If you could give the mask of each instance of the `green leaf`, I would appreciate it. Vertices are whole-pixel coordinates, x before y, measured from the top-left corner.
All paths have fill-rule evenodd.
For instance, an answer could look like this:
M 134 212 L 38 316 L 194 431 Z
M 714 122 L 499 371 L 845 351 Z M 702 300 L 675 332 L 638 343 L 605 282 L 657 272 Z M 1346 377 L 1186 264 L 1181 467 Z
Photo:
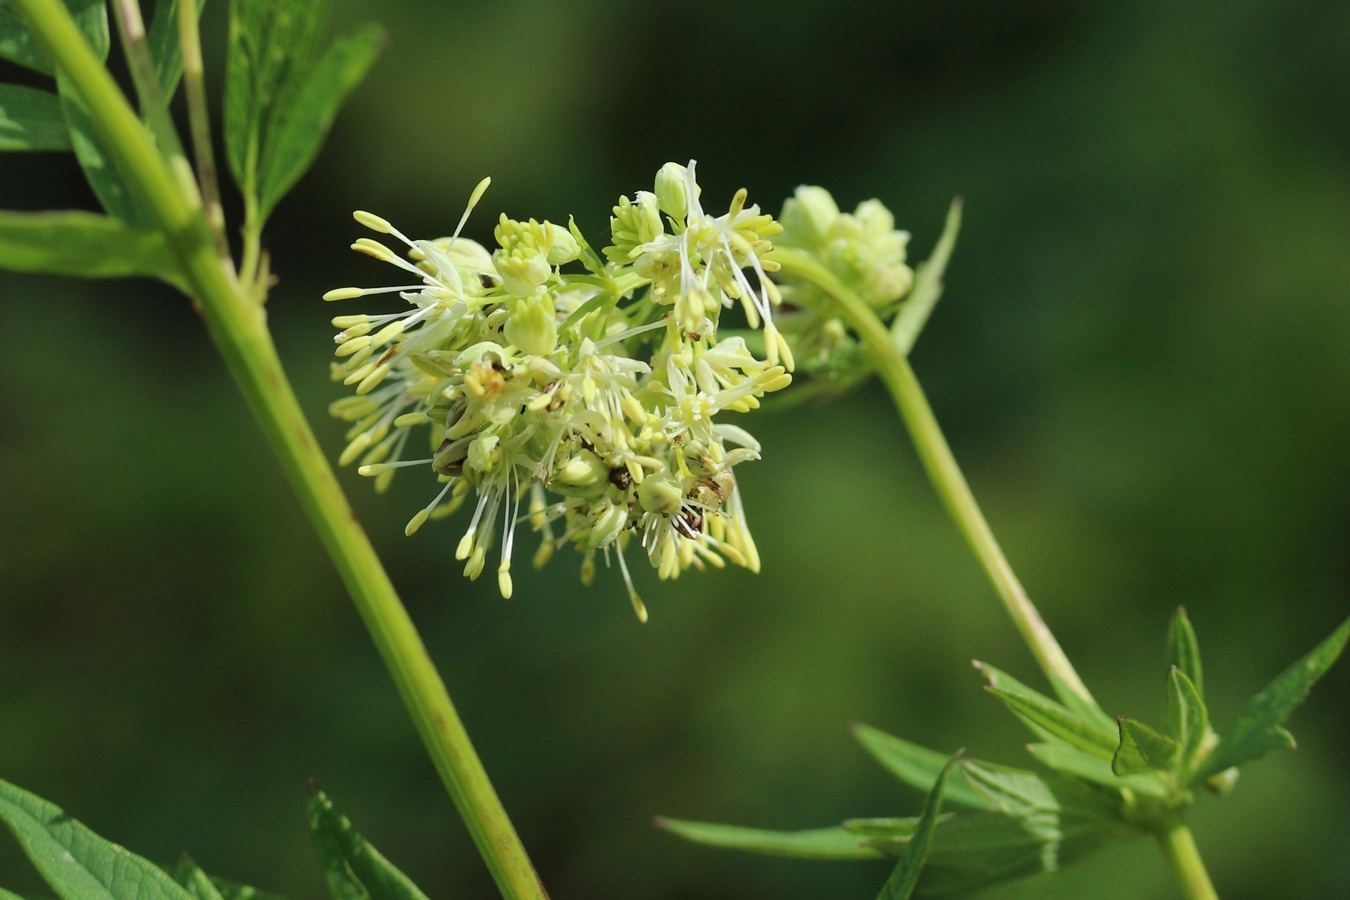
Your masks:
M 1346 619 L 1330 636 L 1273 681 L 1262 691 L 1248 701 L 1230 732 L 1222 739 L 1192 778 L 1192 782 L 1203 781 L 1229 768 L 1261 756 L 1274 749 L 1294 748 L 1294 738 L 1281 726 L 1305 700 L 1311 688 L 1338 658 L 1350 636 L 1350 619 Z
M 183 855 L 173 873 L 174 880 L 197 900 L 225 900 L 224 896 L 211 880 L 190 857 Z
M 996 884 L 1057 869 L 1092 851 L 1109 839 L 1131 832 L 1121 820 L 1119 794 L 1076 779 L 1053 776 L 1045 777 L 1026 771 L 971 761 L 960 762 L 964 776 L 995 803 L 996 809 L 980 812 L 962 812 L 939 824 L 931 847 L 923 884 L 925 894 L 970 893 Z
M 21 16 L 0 5 L 0 57 L 48 76 L 55 76 L 55 66 L 45 49 Z M 107 52 L 107 33 L 105 0 L 64 0 L 65 4 L 80 29 L 105 59 Z M 103 42 L 101 51 L 98 42 L 101 34 Z
M 1191 770 L 1210 734 L 1207 709 L 1198 689 L 1187 675 L 1175 666 L 1169 670 L 1167 690 L 1167 701 L 1170 732 L 1180 746 L 1178 769 L 1184 775 Z
M 878 900 L 908 900 L 917 884 L 920 874 L 927 859 L 933 835 L 938 823 L 944 787 L 952 767 L 961 756 L 960 750 L 944 766 L 927 797 L 915 831 L 901 855 L 899 861 L 878 896 Z
M 853 726 L 854 736 L 877 761 L 901 781 L 921 791 L 928 792 L 946 766 L 949 758 L 939 753 L 892 736 L 872 727 L 860 723 Z M 950 780 L 946 782 L 944 799 L 960 806 L 979 809 L 989 806 L 981 796 L 962 781 Z
M 1034 693 L 1030 695 L 1003 689 L 990 685 L 985 689 L 996 696 L 1035 733 L 1045 739 L 1060 740 L 1089 753 L 1108 759 L 1112 758 L 1118 742 L 1112 735 L 1084 722 L 1070 713 L 1065 708 Z
M 1168 795 L 1168 787 L 1157 774 L 1119 776 L 1113 772 L 1109 761 L 1060 742 L 1031 744 L 1026 748 L 1033 757 L 1047 767 L 1060 773 L 1087 780 L 1113 789 L 1128 788 L 1133 791 L 1160 798 Z
M 261 218 L 266 219 L 275 205 L 294 185 L 313 163 L 330 129 L 339 108 L 349 93 L 361 83 L 378 56 L 384 42 L 384 33 L 378 26 L 367 25 L 348 36 L 334 41 L 302 82 L 293 89 L 280 94 L 270 120 L 266 144 L 262 148 L 259 170 Z
M 369 25 L 319 51 L 327 10 L 327 0 L 233 0 L 231 7 L 231 47 L 227 63 L 224 119 L 227 156 L 232 174 L 247 197 L 256 202 L 258 226 L 314 160 L 343 99 L 365 77 L 383 41 L 381 30 Z
M 960 229 L 962 205 L 962 199 L 956 198 L 952 202 L 947 215 L 943 232 L 929 259 L 917 266 L 913 285 L 891 326 L 892 339 L 902 354 L 908 355 L 942 293 L 943 285 L 942 278 Z
M 33 213 L 0 211 L 0 268 L 16 271 L 93 278 L 133 277 L 154 277 L 185 290 L 177 260 L 160 232 L 137 228 L 107 216 L 81 211 L 64 211 Z
M 156 865 L 102 838 L 52 804 L 4 781 L 0 781 L 0 818 L 14 834 L 26 855 L 57 895 L 65 900 L 192 900 L 192 896 Z
M 59 98 L 49 91 L 16 85 L 0 84 L 0 151 L 21 150 L 71 150 L 71 141 Z
M 156 78 L 166 104 L 172 100 L 183 73 L 183 62 L 178 19 L 179 0 L 157 0 L 147 39 Z M 196 0 L 198 12 L 204 7 L 206 0 Z
M 1112 760 L 1112 770 L 1119 775 L 1139 774 L 1147 772 L 1171 772 L 1176 767 L 1180 753 L 1178 742 L 1135 720 L 1123 716 L 1118 719 L 1120 736 L 1119 746 Z
M 63 71 L 56 71 L 57 87 L 73 150 L 91 188 L 105 210 L 114 217 L 134 225 L 149 226 L 154 222 L 148 210 L 129 189 L 128 182 L 95 126 L 92 118 Z M 102 61 L 108 58 L 110 42 L 106 9 L 102 0 L 79 0 L 81 10 L 76 14 L 73 2 L 68 3 L 97 57 Z
M 1058 702 L 1033 689 L 992 665 L 976 660 L 972 666 L 986 678 L 989 685 L 1002 690 L 1023 695 L 1058 709 L 1096 728 L 1106 740 L 1114 744 L 1115 720 L 1107 715 L 1094 703 L 1068 688 L 1062 680 L 1052 677 L 1052 683 L 1062 702 Z
M 369 898 L 373 900 L 426 900 L 425 895 L 402 873 L 356 832 L 347 818 L 337 813 L 324 792 L 314 791 L 310 796 L 308 811 L 310 832 L 331 896 L 340 900 L 347 898 Z
M 658 817 L 654 822 L 657 826 L 693 842 L 716 847 L 786 857 L 827 860 L 874 859 L 883 855 L 881 851 L 869 845 L 866 839 L 842 827 L 834 827 L 791 832 L 758 829 Z
M 1203 698 L 1203 678 L 1200 653 L 1197 638 L 1184 608 L 1179 606 L 1169 625 L 1167 641 L 1168 647 L 1168 664 L 1177 668 L 1191 681 L 1199 695 Z
M 24 898 L 17 894 L 8 891 L 3 888 L 0 888 L 0 900 L 24 900 Z

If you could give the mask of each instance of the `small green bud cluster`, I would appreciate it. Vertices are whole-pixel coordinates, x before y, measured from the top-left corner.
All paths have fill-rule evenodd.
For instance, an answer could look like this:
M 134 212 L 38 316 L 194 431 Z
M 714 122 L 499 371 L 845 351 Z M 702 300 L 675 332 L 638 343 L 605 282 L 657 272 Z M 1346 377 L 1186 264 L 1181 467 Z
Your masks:
M 776 244 L 809 254 L 841 282 L 882 315 L 894 311 L 913 285 L 914 272 L 905 262 L 909 233 L 895 229 L 892 213 L 877 199 L 864 201 L 851 213 L 841 212 L 831 194 L 822 187 L 802 185 L 784 204 L 780 219 L 783 229 Z M 793 278 L 780 287 L 794 311 L 780 319 L 780 327 L 786 332 L 804 369 L 817 379 L 856 380 L 856 373 L 867 369 L 858 344 L 827 299 L 811 284 Z
M 384 293 L 398 294 L 408 305 L 395 313 L 338 316 L 333 376 L 356 391 L 331 405 L 332 414 L 352 423 L 340 463 L 356 462 L 382 491 L 400 467 L 429 468 L 442 485 L 433 500 L 407 523 L 408 535 L 474 498 L 472 518 L 455 552 L 470 579 L 479 577 L 499 542 L 498 584 L 503 597 L 512 595 L 511 561 L 516 524 L 527 520 L 542 540 L 534 562 L 541 565 L 568 543 L 581 552 L 583 581 L 593 580 L 597 555 L 617 561 L 638 618 L 646 618 L 623 553 L 635 541 L 663 579 L 728 562 L 758 571 L 759 557 L 748 527 L 733 467 L 759 457 L 761 447 L 747 431 L 720 419 L 756 408 L 765 394 L 787 386 L 793 357 L 770 317 L 780 295 L 768 278 L 770 237 L 782 229 L 739 191 L 722 217 L 703 212 L 693 164 L 663 166 L 651 191 L 616 205 L 604 262 L 573 226 L 498 218 L 495 252 L 458 235 L 489 182 L 479 184 L 452 238 L 410 240 L 384 219 L 358 211 L 357 221 L 406 245 L 406 258 L 375 239 L 360 238 L 352 248 L 405 270 L 409 283 L 388 288 L 331 290 L 324 299 L 339 300 Z M 757 359 L 740 336 L 718 340 L 719 312 L 738 303 L 765 334 L 766 360 Z M 426 457 L 405 459 L 413 432 L 428 426 Z M 584 271 L 562 270 L 577 262 Z

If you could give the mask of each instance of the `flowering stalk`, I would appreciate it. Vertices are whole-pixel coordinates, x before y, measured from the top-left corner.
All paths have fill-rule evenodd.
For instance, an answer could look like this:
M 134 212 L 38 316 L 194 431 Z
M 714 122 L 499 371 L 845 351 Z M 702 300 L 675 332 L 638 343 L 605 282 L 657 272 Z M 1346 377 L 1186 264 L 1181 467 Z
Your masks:
M 476 754 L 444 686 L 376 554 L 354 516 L 298 404 L 272 343 L 261 304 L 248 294 L 216 252 L 195 185 L 187 174 L 171 171 L 115 83 L 93 54 L 60 0 L 14 0 L 83 101 L 107 145 L 150 210 L 178 259 L 213 339 L 266 434 L 339 571 L 412 716 L 430 756 L 505 898 L 543 898 L 547 896 Z
M 1095 701 L 1020 584 L 987 523 L 951 451 L 913 371 L 874 309 L 816 259 L 802 251 L 780 246 L 769 256 L 787 274 L 805 281 L 827 295 L 873 357 L 874 363 L 912 437 L 920 459 L 943 503 L 993 585 L 1005 609 L 1045 675 L 1060 694 L 1067 690 L 1091 704 Z

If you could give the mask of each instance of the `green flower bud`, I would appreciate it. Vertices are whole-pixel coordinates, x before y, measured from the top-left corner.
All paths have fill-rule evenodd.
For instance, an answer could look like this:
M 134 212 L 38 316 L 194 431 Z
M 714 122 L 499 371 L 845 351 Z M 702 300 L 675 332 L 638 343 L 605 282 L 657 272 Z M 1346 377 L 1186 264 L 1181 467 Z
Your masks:
M 557 318 L 552 296 L 546 290 L 537 290 L 531 296 L 513 301 L 504 329 L 505 336 L 509 342 L 524 352 L 541 356 L 546 355 L 555 349 L 557 338 Z
M 678 222 L 682 222 L 688 213 L 687 176 L 688 170 L 685 166 L 669 161 L 660 168 L 655 179 L 655 193 L 659 209 Z
M 683 499 L 683 493 L 679 484 L 669 477 L 647 476 L 639 487 L 638 494 L 639 503 L 645 511 L 669 516 L 679 512 Z
M 638 247 L 656 239 L 665 233 L 656 196 L 650 192 L 640 191 L 636 194 L 636 203 L 622 196 L 617 206 L 613 207 L 610 225 L 613 244 L 604 248 L 604 254 L 611 262 L 621 265 L 631 262 Z
M 489 474 L 495 469 L 502 457 L 501 439 L 494 435 L 483 435 L 473 440 L 468 449 L 467 463 L 469 467 L 484 475 Z
M 831 194 L 822 187 L 803 185 L 797 188 L 793 197 L 785 201 L 779 220 L 785 230 L 779 242 L 783 244 L 817 250 L 824 244 L 841 214 Z
M 608 485 L 610 468 L 592 451 L 584 449 L 570 458 L 555 472 L 554 479 L 565 485 L 585 488 Z
M 494 265 L 507 291 L 516 296 L 528 296 L 548 279 L 552 271 L 548 259 L 551 243 L 549 231 L 546 225 L 532 219 L 527 222 L 514 221 L 502 214 L 494 233 L 501 247 L 492 257 Z
M 560 266 L 578 259 L 580 254 L 580 249 L 576 240 L 567 228 L 545 221 L 543 224 L 547 230 L 550 243 L 547 258 L 549 265 Z
M 627 521 L 626 506 L 604 500 L 592 507 L 589 514 L 591 526 L 587 542 L 588 547 L 597 549 L 615 541 L 623 531 Z

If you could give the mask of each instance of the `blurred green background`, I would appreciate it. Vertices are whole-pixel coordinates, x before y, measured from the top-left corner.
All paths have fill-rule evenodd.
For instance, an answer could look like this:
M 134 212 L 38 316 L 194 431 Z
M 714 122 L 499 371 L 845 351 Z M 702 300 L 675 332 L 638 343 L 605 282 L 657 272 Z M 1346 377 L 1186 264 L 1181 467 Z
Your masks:
M 278 210 L 266 238 L 281 280 L 269 307 L 283 357 L 331 455 L 343 430 L 323 410 L 342 391 L 328 382 L 330 287 L 383 281 L 387 271 L 345 248 L 359 232 L 348 211 L 371 208 L 416 236 L 451 232 L 473 183 L 491 173 L 494 186 L 469 232 L 487 240 L 494 212 L 576 220 L 595 239 L 617 195 L 647 186 L 662 161 L 695 159 L 713 207 L 742 185 L 771 211 L 802 181 L 829 186 L 844 205 L 879 196 L 926 256 L 953 194 L 966 197 L 966 221 L 941 303 L 912 360 L 976 492 L 1028 589 L 1108 711 L 1158 720 L 1162 706 L 1164 629 L 1172 608 L 1185 603 L 1200 633 L 1217 724 L 1350 611 L 1350 4 L 1320 0 L 892 3 L 416 2 L 337 2 L 339 25 L 377 18 L 391 35 L 385 57 L 339 120 L 320 163 Z M 331 567 L 191 310 L 160 285 L 3 277 L 7 332 L 0 379 L 0 776 L 48 797 L 105 835 L 161 861 L 187 850 L 208 870 L 304 899 L 322 895 L 303 822 L 305 779 L 315 777 L 359 827 L 434 897 L 493 897 L 493 889 Z M 401 535 L 430 486 L 407 476 L 383 499 L 346 471 L 353 501 L 421 627 L 503 799 L 555 898 L 862 898 L 875 896 L 887 867 L 763 859 L 691 847 L 650 826 L 655 814 L 793 829 L 853 816 L 916 813 L 921 799 L 875 766 L 846 732 L 858 720 L 939 749 L 1022 764 L 1025 735 L 982 690 L 968 660 L 983 658 L 1031 680 L 1036 671 L 925 481 L 884 394 L 875 384 L 838 404 L 749 420 L 766 453 L 741 478 L 765 571 L 640 580 L 653 621 L 635 622 L 616 572 L 581 590 L 571 557 L 518 575 L 514 600 L 463 579 L 453 558 L 459 520 Z M 1292 722 L 1301 748 L 1249 767 L 1230 799 L 1203 798 L 1192 820 L 1223 897 L 1350 896 L 1350 667 L 1341 663 Z M 1161 856 L 1146 841 L 1115 846 L 1057 876 L 988 894 L 995 898 L 1174 897 Z M 5 208 L 90 206 L 72 161 L 46 156 L 0 158 Z M 9 840 L 0 840 L 0 883 L 20 891 L 40 888 Z M 225 2 L 208 5 L 209 55 L 220 61 Z

